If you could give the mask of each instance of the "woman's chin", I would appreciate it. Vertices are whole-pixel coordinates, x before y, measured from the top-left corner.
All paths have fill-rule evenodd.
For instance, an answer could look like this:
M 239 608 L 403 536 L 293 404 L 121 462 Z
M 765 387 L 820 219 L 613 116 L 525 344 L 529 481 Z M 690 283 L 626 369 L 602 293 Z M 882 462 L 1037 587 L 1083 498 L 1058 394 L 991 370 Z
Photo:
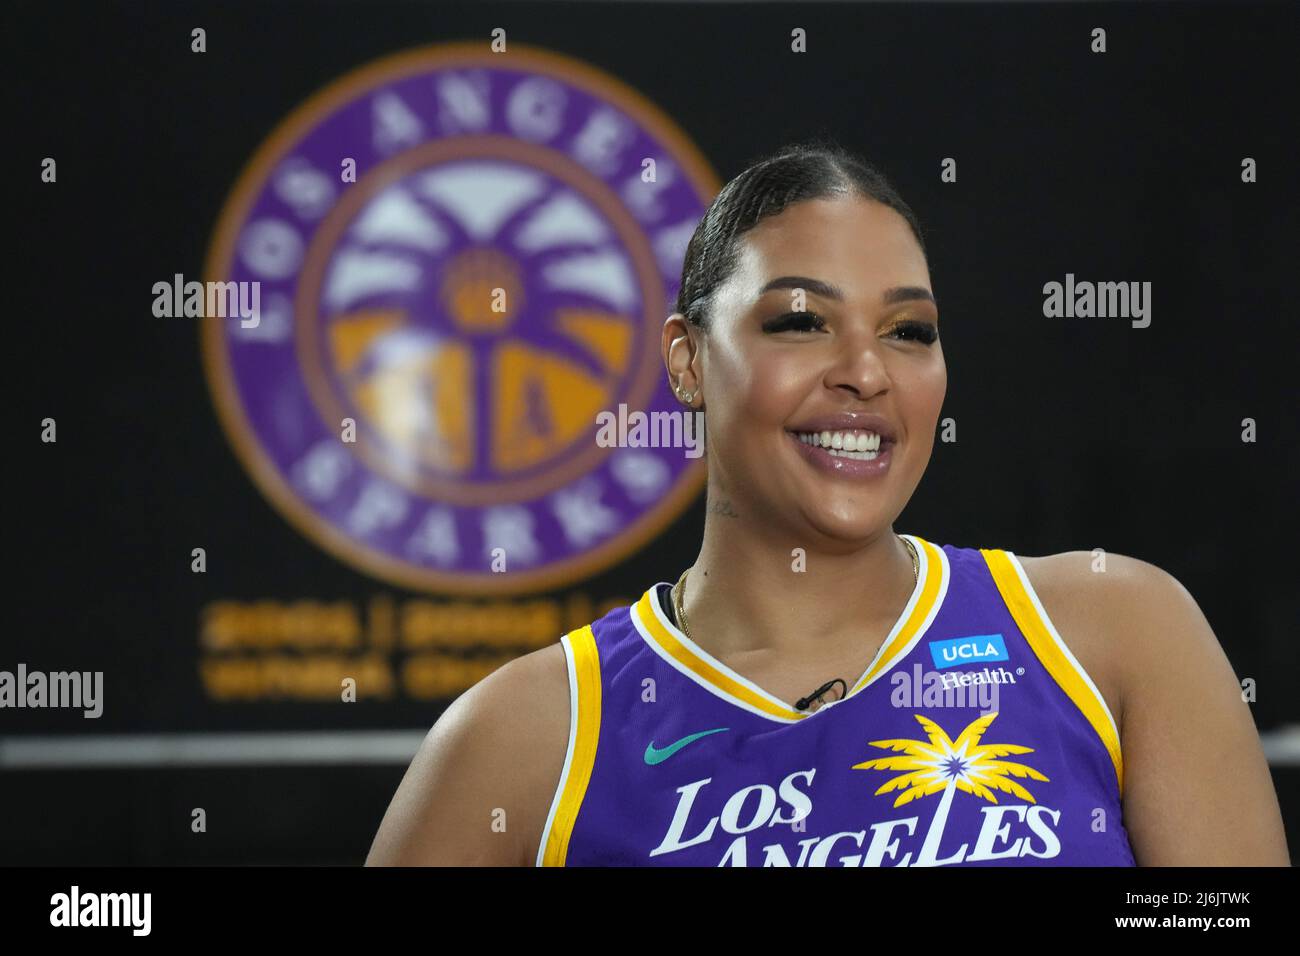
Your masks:
M 840 509 L 830 509 L 819 507 L 805 512 L 806 521 L 822 538 L 844 545 L 845 550 L 852 550 L 871 538 L 890 523 L 888 518 L 877 508 L 852 507 Z

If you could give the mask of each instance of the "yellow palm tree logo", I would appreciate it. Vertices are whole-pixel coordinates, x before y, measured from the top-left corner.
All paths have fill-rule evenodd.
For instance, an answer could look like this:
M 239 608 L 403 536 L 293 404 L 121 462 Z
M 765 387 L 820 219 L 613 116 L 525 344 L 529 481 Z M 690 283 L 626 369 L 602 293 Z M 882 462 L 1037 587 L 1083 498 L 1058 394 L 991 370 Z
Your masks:
M 913 714 L 928 734 L 929 740 L 894 739 L 871 741 L 869 745 L 900 752 L 904 755 L 872 759 L 853 765 L 853 769 L 901 770 L 905 772 L 888 780 L 875 791 L 875 796 L 900 789 L 893 806 L 898 807 L 924 796 L 941 791 L 943 795 L 926 839 L 927 849 L 935 853 L 956 789 L 982 797 L 994 804 L 998 803 L 994 790 L 1006 792 L 1030 803 L 1037 803 L 1029 792 L 1012 778 L 1026 778 L 1046 782 L 1050 779 L 1026 764 L 1000 759 L 1008 755 L 1032 753 L 1032 748 L 1014 744 L 980 744 L 981 737 L 997 716 L 996 712 L 978 718 L 969 724 L 954 742 L 937 723 L 920 714 Z
M 1026 764 L 998 759 L 1007 755 L 1033 753 L 1033 748 L 1012 744 L 978 744 L 984 733 L 997 716 L 996 712 L 978 718 L 967 726 L 954 742 L 936 722 L 920 714 L 913 715 L 929 735 L 929 741 L 893 739 L 868 742 L 872 746 L 903 752 L 905 756 L 878 758 L 853 765 L 853 769 L 902 770 L 906 772 L 882 784 L 875 796 L 894 790 L 903 790 L 892 805 L 899 807 L 919 797 L 944 790 L 944 802 L 950 802 L 952 792 L 958 789 L 997 803 L 993 790 L 1008 792 L 1030 803 L 1036 803 L 1033 796 L 1010 776 L 1046 782 L 1050 779 Z
M 943 727 L 921 714 L 912 714 L 930 736 L 930 740 L 871 740 L 870 745 L 907 754 L 901 757 L 881 757 L 852 765 L 854 770 L 903 770 L 907 772 L 884 782 L 875 795 L 895 790 L 902 790 L 893 806 L 901 806 L 930 793 L 945 791 L 940 809 L 946 818 L 954 791 L 961 790 L 997 804 L 996 790 L 1012 794 L 1032 804 L 1037 803 L 1033 795 L 1010 777 L 1026 777 L 1047 783 L 1048 778 L 1026 763 L 998 759 L 1012 753 L 1034 753 L 1034 748 L 1013 744 L 979 744 L 980 738 L 997 717 L 995 712 L 971 721 L 955 740 L 949 739 Z

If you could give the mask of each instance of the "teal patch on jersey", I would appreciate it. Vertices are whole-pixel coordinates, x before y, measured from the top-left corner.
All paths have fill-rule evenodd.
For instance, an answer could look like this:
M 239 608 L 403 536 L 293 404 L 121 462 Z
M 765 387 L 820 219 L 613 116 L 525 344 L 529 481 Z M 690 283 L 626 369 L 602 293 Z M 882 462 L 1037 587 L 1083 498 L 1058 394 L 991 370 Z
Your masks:
M 654 765 L 662 762 L 689 744 L 703 737 L 730 729 L 725 727 L 721 727 L 686 736 L 675 742 L 661 749 L 655 747 L 652 740 L 647 746 L 644 756 L 644 760 L 647 765 Z

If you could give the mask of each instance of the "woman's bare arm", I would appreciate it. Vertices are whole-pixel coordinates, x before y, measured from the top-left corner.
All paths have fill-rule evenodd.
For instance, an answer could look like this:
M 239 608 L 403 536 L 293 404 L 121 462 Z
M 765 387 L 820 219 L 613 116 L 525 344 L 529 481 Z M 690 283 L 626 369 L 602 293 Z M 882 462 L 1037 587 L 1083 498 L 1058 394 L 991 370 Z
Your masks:
M 1147 562 L 1107 553 L 1105 571 L 1094 571 L 1091 552 L 1073 552 L 1024 562 L 1044 606 L 1086 669 L 1104 672 L 1119 696 L 1118 720 L 1125 773 L 1123 816 L 1137 863 L 1143 866 L 1290 866 L 1278 799 L 1248 703 L 1242 700 L 1242 688 L 1216 636 L 1192 596 L 1174 577 Z
M 1120 732 L 1127 770 L 1124 815 L 1139 865 L 1206 866 L 1290 866 L 1278 800 L 1249 704 L 1243 700 L 1242 687 L 1206 618 L 1188 591 L 1172 576 L 1148 563 L 1127 559 L 1114 583 L 1115 601 L 1127 610 L 1124 724 Z
M 396 792 L 377 832 L 365 865 L 532 865 L 566 753 L 569 727 L 568 681 L 563 648 L 557 643 L 508 663 L 457 698 L 430 730 Z

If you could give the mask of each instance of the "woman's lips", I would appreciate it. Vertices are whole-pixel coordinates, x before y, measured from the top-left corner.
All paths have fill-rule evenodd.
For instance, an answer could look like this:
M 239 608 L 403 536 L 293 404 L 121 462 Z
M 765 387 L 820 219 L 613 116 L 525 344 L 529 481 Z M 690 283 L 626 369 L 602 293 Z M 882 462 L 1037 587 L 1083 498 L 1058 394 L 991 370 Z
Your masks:
M 788 431 L 786 433 L 802 457 L 814 467 L 826 473 L 847 478 L 864 479 L 878 477 L 888 472 L 892 459 L 892 452 L 895 442 L 882 440 L 878 454 L 874 459 L 864 460 L 832 455 L 831 450 L 823 448 L 819 445 L 807 444 L 800 440 L 796 433 Z

